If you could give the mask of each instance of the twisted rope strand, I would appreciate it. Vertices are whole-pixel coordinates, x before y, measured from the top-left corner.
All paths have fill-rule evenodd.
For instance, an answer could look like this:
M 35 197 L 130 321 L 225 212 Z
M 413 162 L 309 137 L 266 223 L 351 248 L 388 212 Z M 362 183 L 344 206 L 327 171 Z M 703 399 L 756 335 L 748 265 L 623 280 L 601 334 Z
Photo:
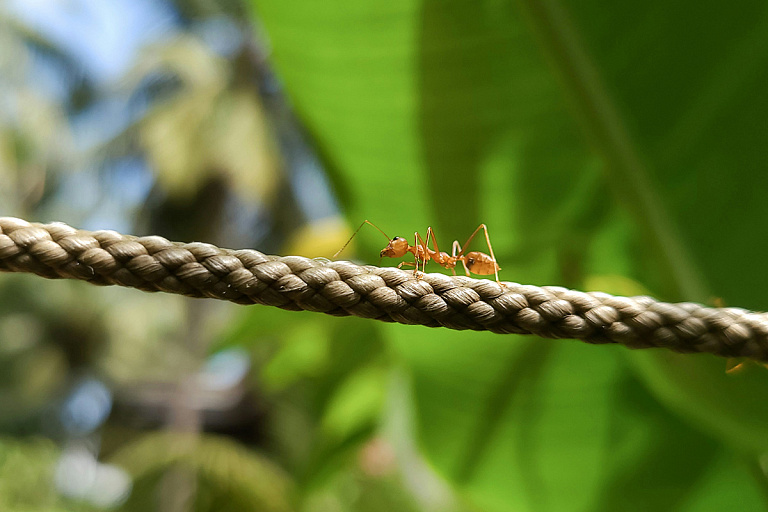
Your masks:
M 618 343 L 631 348 L 663 347 L 680 353 L 705 352 L 727 357 L 746 357 L 768 362 L 768 315 L 737 308 L 712 308 L 692 303 L 666 304 L 645 296 L 619 297 L 599 292 L 582 292 L 555 286 L 540 287 L 507 282 L 502 286 L 493 281 L 431 273 L 415 278 L 412 272 L 386 267 L 362 266 L 346 261 L 315 260 L 297 256 L 270 256 L 254 250 L 223 249 L 209 244 L 172 242 L 158 236 L 136 237 L 109 231 L 81 231 L 61 223 L 41 224 L 0 216 L 0 271 L 33 273 L 46 278 L 77 279 L 100 285 L 119 285 L 139 289 L 226 300 L 241 304 L 263 304 L 290 310 L 307 310 L 338 316 L 351 315 L 391 322 L 457 329 L 488 330 L 497 333 L 532 334 L 548 338 L 572 338 L 595 344 Z

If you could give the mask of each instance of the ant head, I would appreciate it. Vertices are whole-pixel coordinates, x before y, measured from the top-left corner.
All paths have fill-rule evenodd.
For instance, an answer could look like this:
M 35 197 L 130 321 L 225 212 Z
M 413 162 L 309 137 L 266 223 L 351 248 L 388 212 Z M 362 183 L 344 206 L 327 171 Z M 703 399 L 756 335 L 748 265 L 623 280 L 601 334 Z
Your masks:
M 397 258 L 401 257 L 407 253 L 409 245 L 407 240 L 401 237 L 393 237 L 390 241 L 386 247 L 380 252 L 380 256 L 383 257 Z

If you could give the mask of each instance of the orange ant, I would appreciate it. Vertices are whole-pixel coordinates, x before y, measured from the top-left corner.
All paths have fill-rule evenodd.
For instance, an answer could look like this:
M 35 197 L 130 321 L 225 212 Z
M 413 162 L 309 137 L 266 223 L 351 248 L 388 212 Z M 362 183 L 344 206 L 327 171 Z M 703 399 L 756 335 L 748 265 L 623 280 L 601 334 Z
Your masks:
M 470 278 L 470 272 L 480 275 L 495 275 L 497 283 L 499 283 L 498 271 L 500 268 L 497 263 L 490 241 L 487 228 L 484 224 L 479 225 L 462 247 L 457 240 L 453 242 L 451 255 L 440 251 L 432 228 L 428 226 L 426 240 L 422 239 L 418 232 L 414 232 L 414 246 L 410 245 L 406 239 L 401 237 L 390 238 L 377 226 L 366 219 L 355 231 L 345 245 L 335 254 L 334 258 L 344 250 L 358 232 L 365 224 L 369 224 L 375 228 L 387 238 L 388 244 L 380 253 L 381 258 L 385 257 L 398 258 L 410 252 L 414 255 L 415 262 L 402 262 L 397 266 L 401 269 L 404 265 L 416 267 L 413 274 L 417 275 L 420 263 L 425 272 L 426 263 L 431 260 L 455 274 L 455 266 L 461 260 L 466 275 Z M 463 253 L 482 228 L 491 254 L 487 254 L 475 251 Z M 431 236 L 434 250 L 427 247 Z

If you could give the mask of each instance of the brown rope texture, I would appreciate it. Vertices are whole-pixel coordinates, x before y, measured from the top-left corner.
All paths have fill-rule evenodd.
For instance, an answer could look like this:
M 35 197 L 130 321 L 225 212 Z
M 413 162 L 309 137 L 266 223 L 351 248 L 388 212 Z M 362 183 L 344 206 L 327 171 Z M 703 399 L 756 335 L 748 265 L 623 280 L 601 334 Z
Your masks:
M 703 352 L 728 357 L 746 357 L 768 362 L 768 315 L 737 308 L 712 308 L 693 303 L 664 304 L 646 296 L 619 297 L 599 292 L 582 292 L 555 286 L 540 287 L 507 282 L 502 286 L 493 281 L 440 274 L 424 274 L 415 278 L 413 272 L 388 267 L 362 266 L 346 261 L 315 260 L 297 256 L 270 256 L 254 250 L 230 250 L 203 243 L 176 243 L 157 236 L 133 237 L 110 231 L 80 231 L 61 223 L 41 224 L 0 216 L 0 271 L 33 273 L 43 277 L 77 279 L 100 285 L 119 285 L 138 289 L 228 300 L 240 304 L 263 304 L 290 310 L 306 310 L 338 316 L 351 315 L 391 322 L 457 329 L 486 330 L 498 333 L 533 334 L 548 338 L 572 338 L 595 344 L 616 343 L 632 348 L 663 347 L 680 353 Z

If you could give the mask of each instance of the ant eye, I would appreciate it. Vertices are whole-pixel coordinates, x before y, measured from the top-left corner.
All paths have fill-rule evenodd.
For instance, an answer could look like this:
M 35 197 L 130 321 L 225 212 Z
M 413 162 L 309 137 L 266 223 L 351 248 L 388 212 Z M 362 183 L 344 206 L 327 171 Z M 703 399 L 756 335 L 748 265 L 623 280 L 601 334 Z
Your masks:
M 394 237 L 392 240 L 394 241 L 401 240 L 403 239 L 400 237 L 396 237 L 398 236 Z

